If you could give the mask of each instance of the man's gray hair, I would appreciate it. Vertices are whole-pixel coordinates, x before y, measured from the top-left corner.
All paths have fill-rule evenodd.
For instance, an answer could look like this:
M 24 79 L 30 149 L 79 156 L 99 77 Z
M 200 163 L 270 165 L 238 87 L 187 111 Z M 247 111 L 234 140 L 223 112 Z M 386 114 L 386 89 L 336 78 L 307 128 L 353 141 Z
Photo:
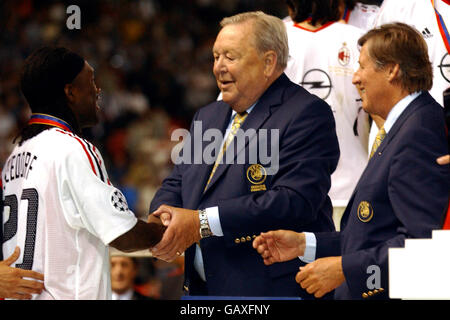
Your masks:
M 286 67 L 289 53 L 288 40 L 285 26 L 282 20 L 274 16 L 266 14 L 261 11 L 256 11 L 252 12 L 246 12 L 224 18 L 220 23 L 222 28 L 228 25 L 243 23 L 249 21 L 253 21 L 255 46 L 259 53 L 264 53 L 272 49 L 277 55 L 277 65 L 280 70 L 284 70 Z

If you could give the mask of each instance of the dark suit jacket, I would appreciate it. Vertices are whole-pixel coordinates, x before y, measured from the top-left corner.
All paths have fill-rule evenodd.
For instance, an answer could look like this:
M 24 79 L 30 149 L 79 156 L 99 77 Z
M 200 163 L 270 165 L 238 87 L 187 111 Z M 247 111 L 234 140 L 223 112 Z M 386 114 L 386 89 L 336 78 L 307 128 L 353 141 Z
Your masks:
M 449 199 L 450 179 L 449 167 L 436 164 L 437 157 L 448 153 L 442 107 L 426 92 L 424 92 L 405 109 L 386 136 L 376 153 L 370 160 L 353 193 L 343 216 L 341 224 L 341 233 L 317 234 L 317 258 L 327 256 L 341 256 L 346 282 L 335 291 L 335 299 L 362 299 L 362 295 L 371 289 L 366 283 L 373 284 L 374 278 L 368 279 L 376 273 L 368 267 L 374 265 L 380 268 L 382 292 L 371 297 L 385 299 L 389 298 L 388 277 L 388 248 L 403 247 L 405 238 L 430 238 L 432 230 L 441 228 L 444 214 Z
M 330 175 L 335 170 L 339 156 L 339 151 L 333 115 L 329 106 L 323 101 L 292 82 L 283 74 L 267 89 L 243 124 L 241 129 L 279 129 L 279 169 L 276 174 L 263 177 L 266 190 L 254 189 L 248 171 L 250 165 L 248 156 L 244 164 L 220 164 L 206 191 L 204 189 L 213 164 L 179 164 L 158 190 L 150 206 L 151 212 L 163 204 L 192 209 L 200 209 L 218 206 L 224 237 L 211 236 L 200 241 L 207 283 L 202 282 L 193 266 L 195 246 L 191 246 L 185 253 L 185 283 L 191 295 L 246 296 L 292 296 L 307 295 L 295 281 L 295 275 L 301 263 L 299 259 L 266 267 L 261 257 L 252 247 L 253 236 L 269 230 L 281 229 L 320 231 L 334 231 L 331 203 L 327 195 L 331 184 Z M 194 117 L 194 121 L 201 121 L 203 131 L 216 127 L 224 133 L 231 117 L 231 107 L 222 101 L 216 101 L 199 110 Z M 194 140 L 200 137 L 192 125 L 190 147 L 195 152 Z M 201 153 L 210 142 L 206 140 L 197 156 L 201 160 Z M 245 148 L 240 152 L 248 152 L 250 146 L 247 139 Z

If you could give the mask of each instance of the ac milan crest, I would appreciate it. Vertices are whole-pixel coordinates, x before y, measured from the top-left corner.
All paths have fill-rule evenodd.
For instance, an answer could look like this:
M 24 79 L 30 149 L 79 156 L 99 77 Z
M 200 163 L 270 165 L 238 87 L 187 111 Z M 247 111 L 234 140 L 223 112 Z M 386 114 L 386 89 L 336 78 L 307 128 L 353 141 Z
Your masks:
M 346 45 L 345 41 L 343 44 L 343 46 L 338 52 L 338 59 L 339 63 L 343 66 L 347 66 L 349 64 L 350 60 L 350 51 Z

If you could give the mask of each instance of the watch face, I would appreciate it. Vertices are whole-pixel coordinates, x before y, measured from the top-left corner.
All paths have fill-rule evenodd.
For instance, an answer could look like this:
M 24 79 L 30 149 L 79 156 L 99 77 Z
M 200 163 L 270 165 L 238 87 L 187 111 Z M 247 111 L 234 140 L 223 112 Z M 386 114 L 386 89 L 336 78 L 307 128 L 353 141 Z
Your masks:
M 202 238 L 211 236 L 212 234 L 210 230 L 208 230 L 210 229 L 206 227 L 202 227 L 200 231 L 201 231 L 201 236 Z

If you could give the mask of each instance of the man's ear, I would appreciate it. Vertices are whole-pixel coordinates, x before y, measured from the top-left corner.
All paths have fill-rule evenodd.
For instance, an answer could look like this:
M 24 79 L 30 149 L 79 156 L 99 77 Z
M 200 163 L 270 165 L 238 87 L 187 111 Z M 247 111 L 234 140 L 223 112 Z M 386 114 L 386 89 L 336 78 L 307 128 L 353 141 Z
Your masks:
M 391 82 L 392 82 L 400 78 L 401 74 L 401 72 L 399 64 L 393 64 L 388 67 L 388 81 Z
M 73 92 L 73 90 L 74 88 L 72 84 L 66 84 L 64 88 L 64 90 L 66 97 L 69 102 L 73 102 L 75 98 Z
M 277 54 L 272 50 L 271 50 L 264 53 L 264 60 L 265 66 L 264 75 L 267 77 L 265 78 L 269 78 L 272 76 L 276 69 L 277 63 Z

